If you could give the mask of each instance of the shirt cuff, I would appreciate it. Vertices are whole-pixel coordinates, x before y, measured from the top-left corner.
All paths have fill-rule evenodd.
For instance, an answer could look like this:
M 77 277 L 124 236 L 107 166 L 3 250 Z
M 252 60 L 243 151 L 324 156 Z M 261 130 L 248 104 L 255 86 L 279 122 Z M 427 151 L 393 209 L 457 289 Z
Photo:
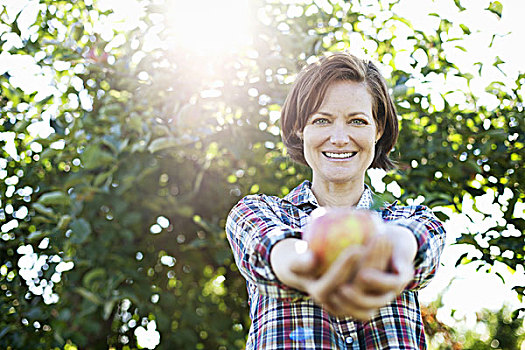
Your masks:
M 255 249 L 259 259 L 267 264 L 266 272 L 267 278 L 257 281 L 257 284 L 260 294 L 273 298 L 292 300 L 306 297 L 307 295 L 303 292 L 288 286 L 279 281 L 271 267 L 270 260 L 270 254 L 273 247 L 282 240 L 288 238 L 302 238 L 302 232 L 288 227 L 275 227 L 265 234 Z
M 428 236 L 427 229 L 426 225 L 422 222 L 411 219 L 402 218 L 402 219 L 391 221 L 392 224 L 398 225 L 404 227 L 408 229 L 413 233 L 417 243 L 417 251 L 414 262 L 414 266 L 417 268 L 425 259 L 428 246 Z

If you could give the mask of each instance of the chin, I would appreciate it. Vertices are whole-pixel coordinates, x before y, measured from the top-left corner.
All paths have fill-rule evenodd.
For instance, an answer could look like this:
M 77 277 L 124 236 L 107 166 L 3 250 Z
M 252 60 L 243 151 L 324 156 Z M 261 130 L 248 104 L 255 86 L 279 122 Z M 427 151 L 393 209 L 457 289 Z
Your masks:
M 325 177 L 324 179 L 326 182 L 335 184 L 339 185 L 343 185 L 345 184 L 354 182 L 357 179 L 353 176 L 349 175 L 343 175 L 341 176 L 333 176 Z

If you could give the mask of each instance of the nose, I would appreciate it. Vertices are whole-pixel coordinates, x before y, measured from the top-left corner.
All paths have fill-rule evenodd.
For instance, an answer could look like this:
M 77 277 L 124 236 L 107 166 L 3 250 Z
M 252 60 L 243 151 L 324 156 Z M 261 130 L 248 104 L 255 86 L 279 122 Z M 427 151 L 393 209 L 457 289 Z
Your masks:
M 330 142 L 335 146 L 343 146 L 349 143 L 350 139 L 350 138 L 344 127 L 342 127 L 334 125 L 334 126 L 331 131 L 330 138 Z

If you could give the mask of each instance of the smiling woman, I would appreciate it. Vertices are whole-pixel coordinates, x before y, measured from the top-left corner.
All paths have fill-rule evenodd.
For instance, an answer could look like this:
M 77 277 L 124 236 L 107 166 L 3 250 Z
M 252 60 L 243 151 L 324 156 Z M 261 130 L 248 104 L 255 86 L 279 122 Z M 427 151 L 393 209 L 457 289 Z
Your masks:
M 314 177 L 312 182 L 318 186 L 322 186 L 327 183 L 342 183 L 351 186 L 364 187 L 363 179 L 361 175 L 369 168 L 374 158 L 374 147 L 381 134 L 372 115 L 372 99 L 365 84 L 348 81 L 336 83 L 330 86 L 323 102 L 318 112 L 309 117 L 303 131 L 298 133 L 303 142 L 304 156 L 307 163 L 313 170 Z M 313 188 L 314 193 L 319 190 L 317 188 Z
M 236 50 L 251 43 L 251 32 L 249 22 L 249 1 L 235 0 L 226 0 L 222 1 L 210 0 L 187 1 L 183 0 L 178 0 L 170 3 L 168 10 L 169 23 L 174 36 L 174 45 L 194 53 L 207 54 L 216 54 L 227 53 Z
M 226 230 L 239 270 L 248 282 L 252 323 L 245 349 L 345 349 L 426 349 L 422 318 L 418 305 L 418 292 L 434 276 L 444 244 L 445 233 L 440 222 L 427 207 L 387 205 L 373 212 L 372 192 L 363 181 L 368 168 L 388 169 L 393 166 L 388 156 L 399 134 L 395 109 L 384 79 L 374 64 L 345 53 L 337 53 L 307 67 L 297 78 L 282 108 L 282 128 L 283 140 L 292 159 L 307 165 L 312 169 L 312 181 L 305 181 L 283 198 L 263 195 L 246 196 L 233 208 L 228 217 Z M 365 218 L 379 217 L 377 226 L 368 224 L 367 228 L 375 237 L 375 242 L 346 248 L 326 270 L 321 268 L 322 263 L 303 235 L 308 229 L 312 214 L 319 207 L 329 208 L 335 218 L 344 218 L 350 208 L 357 208 Z M 354 226 L 343 226 L 334 241 L 336 245 L 344 246 L 346 241 L 361 234 Z M 334 237 L 334 225 L 325 225 L 319 229 L 320 235 Z M 379 257 L 384 258 L 384 264 L 375 264 Z M 364 225 L 373 220 L 358 219 Z M 321 250 L 333 254 L 325 245 Z

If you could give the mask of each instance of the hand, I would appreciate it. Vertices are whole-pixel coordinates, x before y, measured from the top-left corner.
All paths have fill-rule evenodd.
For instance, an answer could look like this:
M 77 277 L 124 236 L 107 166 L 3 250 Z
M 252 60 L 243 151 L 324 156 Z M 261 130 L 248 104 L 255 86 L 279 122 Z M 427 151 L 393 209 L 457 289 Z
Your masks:
M 390 224 L 382 224 L 380 235 L 376 237 L 367 248 L 362 259 L 355 277 L 352 281 L 340 285 L 333 293 L 331 297 L 331 303 L 325 306 L 330 313 L 339 316 L 350 316 L 363 321 L 368 320 L 377 312 L 379 308 L 388 304 L 400 294 L 413 277 L 414 273 L 413 261 L 417 250 L 417 245 L 414 235 L 406 228 Z
M 305 292 L 310 295 L 315 302 L 321 305 L 331 314 L 336 316 L 351 317 L 363 321 L 370 319 L 380 308 L 388 304 L 397 297 L 412 278 L 414 273 L 413 262 L 417 248 L 415 237 L 408 229 L 390 224 L 382 224 L 380 235 L 372 241 L 368 247 L 350 247 L 343 251 L 337 259 L 324 274 L 320 275 L 316 263 L 314 254 L 308 248 L 305 241 L 297 239 L 286 239 L 276 244 L 271 253 L 271 265 L 278 278 L 285 284 Z M 384 252 L 385 245 L 390 248 L 388 253 Z
M 291 238 L 278 242 L 271 251 L 270 260 L 271 266 L 277 277 L 281 282 L 289 286 L 305 292 L 311 296 L 319 303 L 324 303 L 329 294 L 333 292 L 334 288 L 353 278 L 357 269 L 357 264 L 361 256 L 358 247 L 349 248 L 341 254 L 338 258 L 324 274 L 320 273 L 318 263 L 313 252 L 309 250 L 306 242 L 299 239 Z
M 345 290 L 339 289 L 344 286 L 351 286 L 359 270 L 359 265 L 362 261 L 364 252 L 362 247 L 350 247 L 343 251 L 331 266 L 321 275 L 318 270 L 318 265 L 312 251 L 307 248 L 306 242 L 298 239 L 285 239 L 275 245 L 271 253 L 270 261 L 273 269 L 280 281 L 285 284 L 307 293 L 317 304 L 321 305 L 331 314 L 339 316 L 349 316 L 360 319 L 369 314 L 370 310 L 374 311 L 386 303 L 385 299 L 390 297 L 365 296 L 359 299 L 356 305 L 353 300 L 347 300 Z

